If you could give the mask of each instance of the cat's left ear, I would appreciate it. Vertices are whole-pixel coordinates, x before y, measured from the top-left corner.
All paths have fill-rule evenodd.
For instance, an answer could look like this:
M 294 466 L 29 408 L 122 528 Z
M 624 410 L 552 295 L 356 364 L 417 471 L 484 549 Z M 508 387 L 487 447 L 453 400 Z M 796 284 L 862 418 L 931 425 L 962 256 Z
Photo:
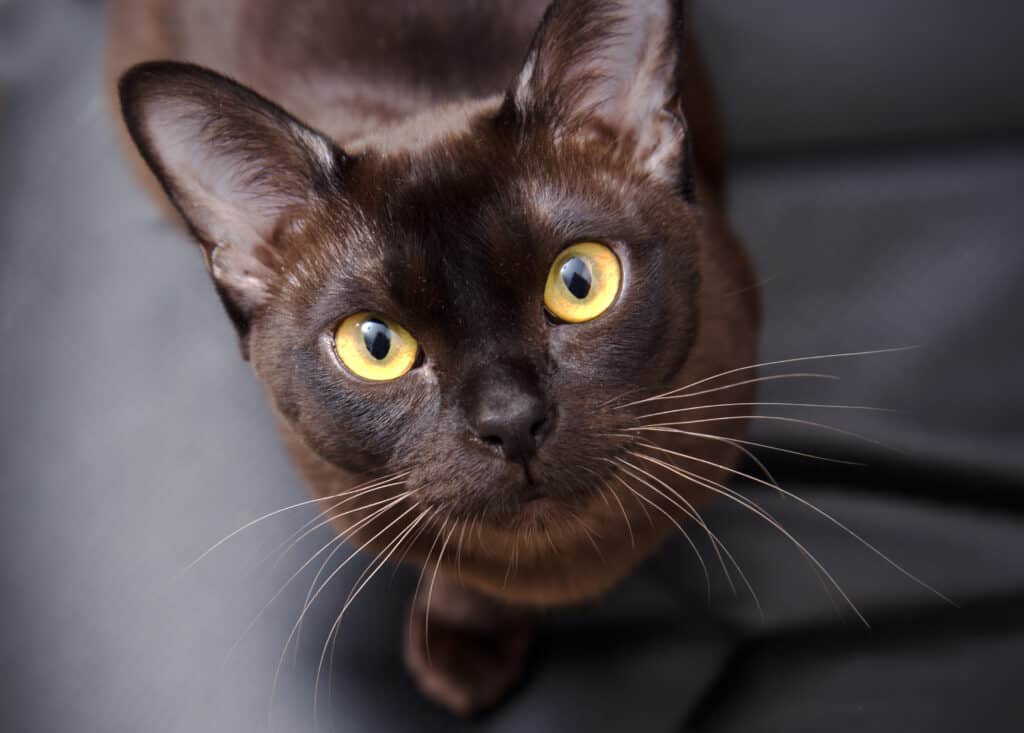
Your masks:
M 506 96 L 503 113 L 513 115 L 524 125 L 541 125 L 554 129 L 557 136 L 589 135 L 614 141 L 629 148 L 636 165 L 654 176 L 683 186 L 685 195 L 688 144 L 680 94 L 684 26 L 681 0 L 556 0 L 548 10 L 532 42 L 524 66 Z
M 277 276 L 291 233 L 320 201 L 340 187 L 340 171 L 346 160 L 342 151 L 326 138 L 255 92 L 219 74 L 194 65 L 170 62 L 151 62 L 134 67 L 122 77 L 119 87 L 123 116 L 132 138 L 148 165 L 202 247 L 206 263 L 223 302 L 239 333 L 245 355 L 251 318 L 267 300 L 269 288 Z

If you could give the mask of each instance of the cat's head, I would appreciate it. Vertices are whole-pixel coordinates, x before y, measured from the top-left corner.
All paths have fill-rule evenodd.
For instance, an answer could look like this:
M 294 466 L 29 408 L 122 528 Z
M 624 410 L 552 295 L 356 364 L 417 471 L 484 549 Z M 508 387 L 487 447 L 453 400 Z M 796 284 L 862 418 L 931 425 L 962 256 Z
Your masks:
M 411 470 L 407 482 L 423 500 L 462 515 L 510 516 L 538 496 L 570 503 L 590 495 L 605 475 L 623 418 L 614 401 L 632 390 L 668 385 L 686 362 L 696 334 L 698 216 L 679 90 L 681 18 L 670 0 L 561 2 L 548 11 L 519 74 L 505 95 L 432 113 L 349 145 L 346 150 L 250 90 L 205 69 L 177 63 L 144 63 L 121 79 L 121 100 L 131 136 L 202 247 L 209 270 L 250 358 L 280 413 L 322 459 L 353 473 Z

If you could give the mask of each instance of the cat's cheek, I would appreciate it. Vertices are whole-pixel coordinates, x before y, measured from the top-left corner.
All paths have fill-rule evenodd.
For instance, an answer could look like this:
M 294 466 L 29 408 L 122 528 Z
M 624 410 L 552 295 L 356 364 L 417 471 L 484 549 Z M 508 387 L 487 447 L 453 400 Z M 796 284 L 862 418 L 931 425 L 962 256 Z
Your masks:
M 430 407 L 404 395 L 384 400 L 378 395 L 349 394 L 342 399 L 332 400 L 314 415 L 308 416 L 300 428 L 309 435 L 316 451 L 325 459 L 347 470 L 358 471 L 376 470 L 406 464 L 415 459 L 416 451 L 414 438 L 428 432 Z
M 255 333 L 252 365 L 266 392 L 274 411 L 289 433 L 324 461 L 353 473 L 361 473 L 389 466 L 401 452 L 402 437 L 411 423 L 409 415 L 428 412 L 432 385 L 419 373 L 407 374 L 394 384 L 375 384 L 362 382 L 346 372 L 330 348 L 322 339 L 309 346 L 282 346 L 274 335 L 288 328 L 258 329 Z
M 624 326 L 621 318 L 609 317 L 600 323 L 568 324 L 554 326 L 551 330 L 548 349 L 553 374 L 559 382 L 571 388 L 585 385 L 604 388 L 632 382 L 642 375 L 646 360 L 636 358 L 635 339 Z

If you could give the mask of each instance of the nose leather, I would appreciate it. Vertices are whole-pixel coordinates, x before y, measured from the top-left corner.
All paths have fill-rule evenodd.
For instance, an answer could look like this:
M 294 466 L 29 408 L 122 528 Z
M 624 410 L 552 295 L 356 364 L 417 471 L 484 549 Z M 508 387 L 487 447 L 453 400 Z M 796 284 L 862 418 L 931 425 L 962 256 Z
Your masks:
M 499 368 L 492 366 L 484 376 L 477 381 L 468 417 L 471 426 L 480 440 L 498 450 L 507 460 L 526 463 L 535 455 L 544 438 L 548 411 L 547 406 L 535 377 L 525 370 L 510 368 Z

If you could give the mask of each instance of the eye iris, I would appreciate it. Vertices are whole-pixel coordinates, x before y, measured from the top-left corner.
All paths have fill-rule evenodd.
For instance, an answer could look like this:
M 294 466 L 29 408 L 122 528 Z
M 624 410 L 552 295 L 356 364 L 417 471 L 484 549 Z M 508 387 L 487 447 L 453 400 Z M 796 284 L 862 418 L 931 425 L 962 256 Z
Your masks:
M 385 323 L 376 319 L 369 319 L 362 324 L 360 328 L 363 336 L 365 346 L 369 354 L 379 361 L 386 358 L 391 349 L 391 330 Z
M 592 285 L 592 275 L 589 268 L 582 258 L 572 257 L 563 264 L 560 270 L 560 275 L 567 290 L 576 298 L 580 300 L 585 299 L 590 292 Z

